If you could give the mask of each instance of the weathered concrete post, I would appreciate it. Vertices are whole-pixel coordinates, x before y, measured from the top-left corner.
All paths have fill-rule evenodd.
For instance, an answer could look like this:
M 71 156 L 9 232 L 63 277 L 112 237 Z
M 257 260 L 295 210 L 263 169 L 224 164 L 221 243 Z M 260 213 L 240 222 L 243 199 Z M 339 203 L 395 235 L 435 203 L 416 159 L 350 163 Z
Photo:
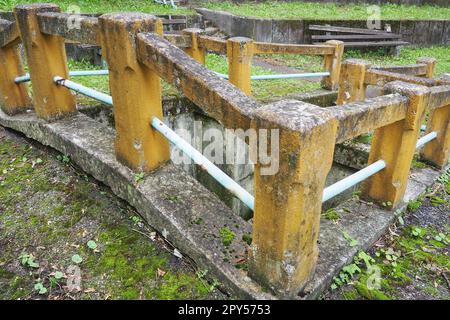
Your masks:
M 417 62 L 419 64 L 426 64 L 427 66 L 427 71 L 425 76 L 428 78 L 433 78 L 435 73 L 435 69 L 437 61 L 435 58 L 422 57 L 422 58 L 417 59 L 416 63 Z
M 189 35 L 191 38 L 191 42 L 192 44 L 190 48 L 185 49 L 185 52 L 193 58 L 198 62 L 204 65 L 205 64 L 206 50 L 203 48 L 199 47 L 199 37 L 203 32 L 204 34 L 204 30 L 197 28 L 189 28 L 183 30 L 183 34 Z
M 370 66 L 370 64 L 363 60 L 357 59 L 348 59 L 343 62 L 340 74 L 339 87 L 337 101 L 337 105 L 341 105 L 352 102 L 365 100 L 366 85 L 364 83 L 366 71 Z
M 60 76 L 64 78 L 68 78 L 68 69 L 64 42 L 63 38 L 56 36 L 42 34 L 39 28 L 37 14 L 44 12 L 60 12 L 60 8 L 56 5 L 52 4 L 17 5 L 14 11 L 16 19 L 20 32 L 21 39 L 25 49 L 33 90 L 34 107 L 38 116 L 47 120 L 53 120 L 76 111 L 76 103 L 75 96 L 66 88 L 56 85 L 53 81 L 54 76 Z
M 13 115 L 30 108 L 32 104 L 28 92 L 28 87 L 26 83 L 16 84 L 14 79 L 18 76 L 25 74 L 24 68 L 21 59 L 17 42 L 15 41 L 0 49 L 0 100 L 1 108 L 7 115 Z
M 254 51 L 253 39 L 242 37 L 235 37 L 227 40 L 227 52 L 229 71 L 229 81 L 236 86 L 247 95 L 251 95 L 251 67 Z
M 169 146 L 167 141 L 151 127 L 150 123 L 153 116 L 163 119 L 160 79 L 155 72 L 137 61 L 135 40 L 138 32 L 153 32 L 157 30 L 156 17 L 147 14 L 133 13 L 103 14 L 99 20 L 103 51 L 109 66 L 110 88 L 113 100 L 116 135 L 115 147 L 117 159 L 134 170 L 146 172 L 154 169 L 169 159 Z
M 448 162 L 450 155 L 450 105 L 447 106 L 431 111 L 427 125 L 426 133 L 437 132 L 437 138 L 426 144 L 421 151 L 421 158 L 429 162 L 442 169 Z
M 324 108 L 301 102 L 289 100 L 284 100 L 260 108 L 257 113 L 257 117 L 252 123 L 252 127 L 259 130 L 266 129 L 278 129 L 279 138 L 274 141 L 280 145 L 269 144 L 268 148 L 272 153 L 272 157 L 278 159 L 279 168 L 276 172 L 264 171 L 267 169 L 257 161 L 255 165 L 255 205 L 253 227 L 253 238 L 249 269 L 251 276 L 265 284 L 282 295 L 291 296 L 296 295 L 313 275 L 318 255 L 317 241 L 318 237 L 323 191 L 327 175 L 332 165 L 337 126 L 337 120 Z M 275 134 L 269 130 L 268 135 Z M 259 141 L 260 145 L 266 141 Z
M 323 78 L 322 84 L 323 88 L 330 90 L 334 90 L 338 89 L 340 70 L 341 72 L 341 65 L 344 48 L 344 42 L 336 40 L 331 40 L 324 43 L 327 45 L 333 46 L 335 50 L 333 55 L 324 55 L 324 69 L 330 72 L 330 76 Z
M 367 197 L 382 202 L 391 203 L 392 208 L 402 201 L 406 188 L 411 165 L 416 148 L 416 144 L 420 133 L 421 124 L 430 92 L 428 88 L 423 86 L 397 81 L 385 85 L 385 93 L 399 93 L 408 97 L 409 100 L 406 118 L 375 130 L 369 157 L 369 164 L 382 159 L 386 164 L 386 168 L 370 178 L 363 185 L 363 194 Z

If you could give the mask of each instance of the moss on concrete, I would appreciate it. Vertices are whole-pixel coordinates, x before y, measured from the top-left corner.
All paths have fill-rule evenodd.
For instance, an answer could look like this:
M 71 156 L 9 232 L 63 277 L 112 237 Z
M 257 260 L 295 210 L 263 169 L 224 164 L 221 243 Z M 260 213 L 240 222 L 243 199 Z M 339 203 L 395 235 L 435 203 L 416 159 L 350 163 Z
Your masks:
M 173 249 L 149 228 L 141 222 L 136 223 L 133 219 L 137 214 L 133 209 L 113 196 L 108 190 L 74 168 L 69 161 L 59 161 L 55 152 L 49 150 L 45 151 L 8 135 L 0 127 L 0 247 L 0 299 L 25 299 L 40 296 L 34 289 L 35 282 L 41 282 L 49 291 L 40 298 L 64 299 L 70 296 L 79 299 L 191 299 L 205 298 L 210 293 L 211 286 L 196 276 L 194 266 L 172 255 Z M 81 291 L 68 292 L 65 278 L 55 281 L 53 273 L 59 271 L 67 275 L 67 268 L 74 264 L 70 258 L 77 253 L 83 260 L 78 266 L 81 271 Z M 22 265 L 18 258 L 22 253 L 33 254 L 40 268 L 32 268 Z M 87 243 L 91 239 L 98 245 L 95 250 L 88 248 Z

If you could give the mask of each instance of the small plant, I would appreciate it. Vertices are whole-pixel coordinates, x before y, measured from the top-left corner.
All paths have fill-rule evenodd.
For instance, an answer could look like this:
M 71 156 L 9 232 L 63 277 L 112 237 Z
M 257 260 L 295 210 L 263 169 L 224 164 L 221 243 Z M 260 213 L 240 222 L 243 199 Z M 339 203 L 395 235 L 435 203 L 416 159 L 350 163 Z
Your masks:
M 137 184 L 138 183 L 143 180 L 145 176 L 144 172 L 139 172 L 141 173 L 136 173 L 134 176 L 134 180 Z
M 394 212 L 396 213 L 394 213 L 398 220 L 401 226 L 402 225 L 403 227 L 404 223 L 404 220 L 402 216 L 402 211 L 398 209 Z
M 83 260 L 83 259 L 80 255 L 76 254 L 74 255 L 73 255 L 71 259 L 73 263 L 74 262 L 76 264 L 80 264 Z
M 323 215 L 326 220 L 336 221 L 340 219 L 340 217 L 337 211 L 333 208 L 329 209 L 323 214 Z
M 358 241 L 357 240 L 352 238 L 347 231 L 343 231 L 343 235 L 344 239 L 348 241 L 348 242 L 351 247 L 356 247 L 354 246 L 358 245 Z
M 392 207 L 392 202 L 388 201 L 384 202 L 382 202 L 382 206 L 385 207 Z
M 426 230 L 419 227 L 413 227 L 411 231 L 411 234 L 415 237 L 419 238 L 423 238 L 424 235 L 425 237 L 426 231 Z
M 449 244 L 450 242 L 446 235 L 442 233 L 437 234 L 434 238 L 435 240 L 444 244 Z
M 34 287 L 34 289 L 39 293 L 37 294 L 43 295 L 47 293 L 48 291 L 46 287 L 44 286 L 42 282 L 37 282 Z
M 91 250 L 95 250 L 97 247 L 97 243 L 95 241 L 91 240 L 87 242 L 88 249 L 89 247 Z
M 393 248 L 390 248 L 386 249 L 381 249 L 381 251 L 384 255 L 386 259 L 385 263 L 388 264 L 389 264 L 393 267 L 396 267 L 397 265 L 397 261 L 401 254 L 400 252 L 396 252 Z
M 243 241 L 249 245 L 251 245 L 252 241 L 252 235 L 250 234 L 243 234 L 242 239 Z
M 412 200 L 408 202 L 407 208 L 409 212 L 415 212 L 422 204 L 422 199 L 418 199 L 416 200 Z
M 442 204 L 446 204 L 447 202 L 447 201 L 441 198 L 436 196 L 432 196 L 430 199 L 430 201 L 431 205 L 435 207 L 440 205 Z
M 64 276 L 64 274 L 60 271 L 56 271 L 49 277 L 50 287 L 50 288 L 54 288 L 58 286 L 59 284 L 59 280 L 61 280 Z
M 141 227 L 143 225 L 142 218 L 138 216 L 132 216 L 131 219 L 134 225 Z
M 57 156 L 57 160 L 58 160 L 65 164 L 69 164 L 70 162 L 70 157 L 66 155 L 59 155 Z
M 224 227 L 220 230 L 219 234 L 221 239 L 224 246 L 227 247 L 231 244 L 235 237 L 235 235 L 228 227 Z
M 39 264 L 35 261 L 35 257 L 31 254 L 21 254 L 23 255 L 19 256 L 19 260 L 20 260 L 22 265 L 27 267 L 34 268 L 39 268 Z

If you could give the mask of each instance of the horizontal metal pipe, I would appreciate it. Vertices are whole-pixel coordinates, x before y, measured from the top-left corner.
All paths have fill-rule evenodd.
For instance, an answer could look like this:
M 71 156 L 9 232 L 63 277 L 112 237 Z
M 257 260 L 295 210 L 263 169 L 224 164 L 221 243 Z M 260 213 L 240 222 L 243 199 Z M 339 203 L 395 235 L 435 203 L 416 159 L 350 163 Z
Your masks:
M 437 138 L 437 132 L 435 132 L 433 131 L 422 137 L 418 140 L 416 145 L 416 149 L 418 149 L 425 145 L 427 143 Z
M 254 197 L 231 178 L 227 175 L 203 155 L 178 135 L 160 120 L 154 116 L 150 125 L 154 128 L 170 141 L 173 144 L 181 150 L 198 165 L 207 172 L 225 188 L 239 199 L 252 210 L 254 209 Z
M 355 185 L 359 183 L 385 168 L 387 166 L 383 160 L 380 160 L 348 177 L 343 179 L 328 187 L 324 189 L 322 203 L 334 197 Z M 416 149 L 419 149 L 427 143 L 437 138 L 437 132 L 431 132 L 418 140 L 416 145 Z
M 74 71 L 70 71 L 68 75 L 72 77 L 87 76 L 96 76 L 107 75 L 109 74 L 109 70 L 78 70 Z M 17 84 L 30 81 L 30 76 L 28 72 L 27 74 L 15 78 L 15 83 L 17 83 Z
M 324 189 L 322 200 L 323 203 L 330 199 L 345 191 L 368 178 L 373 175 L 382 170 L 387 166 L 384 160 L 379 160 L 361 170 L 343 179 Z
M 328 76 L 331 74 L 328 72 L 319 72 L 315 73 L 306 73 L 290 74 L 286 74 L 264 75 L 257 75 L 251 76 L 251 80 L 265 80 L 286 79 L 300 78 L 317 77 L 321 77 Z M 225 74 L 221 73 L 215 72 L 218 76 L 225 79 L 229 79 L 229 76 Z
M 328 72 L 319 72 L 315 73 L 306 73 L 288 74 L 284 74 L 264 75 L 259 75 L 251 76 L 251 80 L 264 80 L 285 79 L 303 78 L 316 77 L 321 77 L 328 76 L 331 74 Z
M 79 93 L 94 99 L 102 102 L 109 105 L 113 105 L 112 97 L 109 95 L 84 86 L 80 84 L 71 81 L 58 76 L 54 77 L 54 82 L 58 85 L 60 85 Z

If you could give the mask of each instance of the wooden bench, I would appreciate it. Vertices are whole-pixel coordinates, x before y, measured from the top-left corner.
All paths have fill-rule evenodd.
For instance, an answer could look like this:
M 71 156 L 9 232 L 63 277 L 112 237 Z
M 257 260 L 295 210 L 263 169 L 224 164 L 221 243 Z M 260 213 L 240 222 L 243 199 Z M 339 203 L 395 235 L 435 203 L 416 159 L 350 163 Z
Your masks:
M 368 29 L 332 26 L 326 25 L 309 25 L 309 30 L 315 32 L 324 32 L 327 34 L 315 34 L 311 35 L 311 44 L 322 44 L 329 40 L 340 40 L 344 42 L 345 48 L 359 48 L 380 47 L 393 48 L 397 52 L 399 47 L 410 44 L 407 42 L 401 40 L 401 35 L 385 31 Z

